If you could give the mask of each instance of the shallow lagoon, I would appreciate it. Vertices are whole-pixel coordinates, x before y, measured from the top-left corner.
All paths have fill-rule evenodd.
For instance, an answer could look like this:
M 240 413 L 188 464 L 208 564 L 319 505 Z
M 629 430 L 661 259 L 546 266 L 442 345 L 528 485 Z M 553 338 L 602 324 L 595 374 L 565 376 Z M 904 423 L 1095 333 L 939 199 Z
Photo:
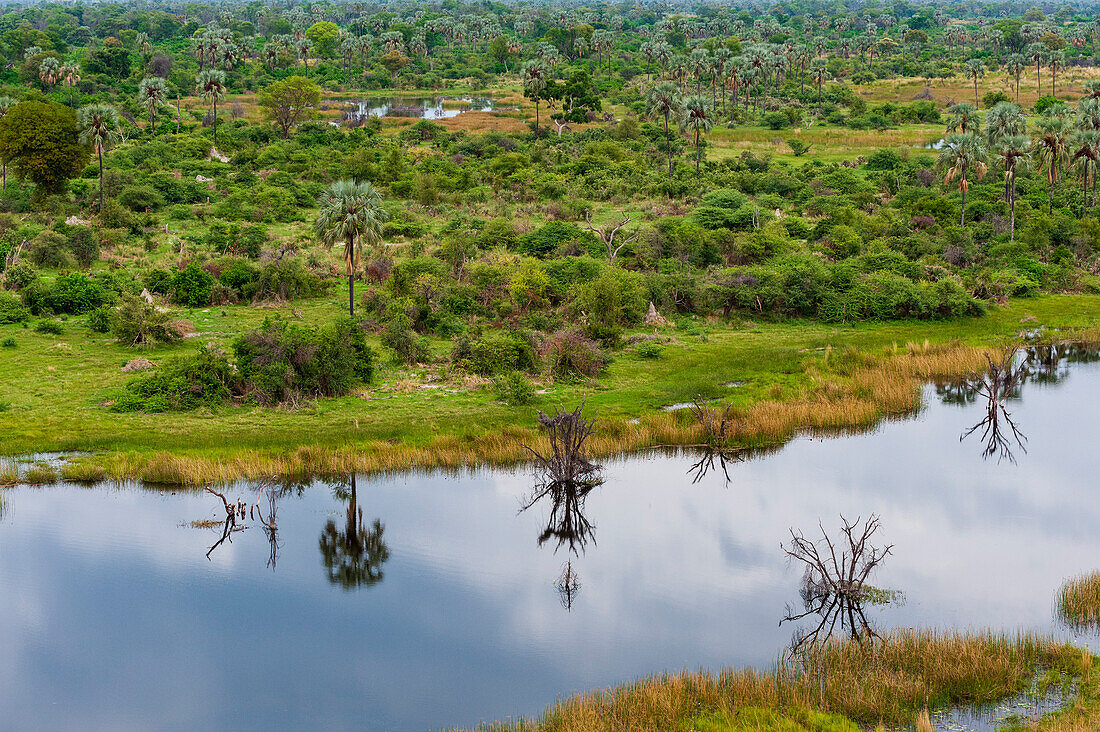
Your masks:
M 223 503 L 208 492 L 68 485 L 6 489 L 0 528 L 0 703 L 13 727 L 302 727 L 428 729 L 538 713 L 557 697 L 668 670 L 770 664 L 785 650 L 796 626 L 778 624 L 789 606 L 799 608 L 800 567 L 788 565 L 780 548 L 792 526 L 814 536 L 819 519 L 830 532 L 839 527 L 840 516 L 881 516 L 880 541 L 894 550 L 872 578 L 874 585 L 904 593 L 904 602 L 866 609 L 875 628 L 932 627 L 1050 631 L 1097 649 L 1097 637 L 1074 635 L 1053 620 L 1053 598 L 1064 577 L 1100 568 L 1100 514 L 1095 441 L 1100 389 L 1100 363 L 1075 363 L 1027 384 L 1007 408 L 1028 441 L 1015 460 L 983 459 L 980 433 L 959 440 L 985 413 L 980 402 L 952 403 L 930 387 L 918 418 L 885 423 L 873 432 L 838 438 L 800 437 L 779 451 L 734 463 L 692 481 L 696 455 L 652 453 L 606 463 L 606 482 L 589 493 L 582 510 L 593 532 L 575 554 L 552 538 L 538 545 L 552 510 L 544 501 L 521 513 L 533 485 L 529 471 L 483 470 L 463 474 L 423 473 L 357 478 L 356 497 L 367 533 L 378 518 L 387 558 L 370 566 L 357 587 L 332 582 L 321 551 L 328 522 L 343 531 L 350 497 L 347 484 L 288 487 L 278 499 L 275 563 L 267 531 L 254 519 L 207 555 L 222 535 Z M 254 485 L 225 489 L 227 498 L 253 501 Z M 567 565 L 576 579 L 563 593 L 558 585 Z

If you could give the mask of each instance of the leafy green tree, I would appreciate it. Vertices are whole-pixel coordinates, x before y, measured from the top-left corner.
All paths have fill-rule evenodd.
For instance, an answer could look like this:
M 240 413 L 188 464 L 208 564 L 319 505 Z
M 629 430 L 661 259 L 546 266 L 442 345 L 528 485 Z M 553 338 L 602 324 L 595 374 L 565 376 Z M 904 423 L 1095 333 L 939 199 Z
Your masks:
M 260 96 L 260 104 L 266 117 L 271 120 L 280 131 L 283 137 L 287 138 L 291 129 L 316 115 L 316 108 L 320 101 L 320 88 L 307 78 L 295 75 L 273 83 L 264 89 Z
M 154 138 L 156 133 L 155 120 L 157 109 L 167 106 L 167 89 L 164 79 L 157 76 L 144 78 L 139 86 L 138 96 L 140 104 L 147 109 L 150 119 L 150 129 Z
M 314 23 L 306 30 L 305 35 L 313 44 L 314 49 L 320 57 L 329 58 L 334 54 L 337 42 L 340 36 L 340 28 L 335 23 L 328 21 L 319 21 Z
M 651 116 L 660 116 L 663 120 L 666 138 L 666 144 L 669 172 L 670 176 L 673 172 L 671 143 L 670 120 L 674 119 L 678 120 L 683 111 L 684 106 L 681 94 L 676 84 L 669 82 L 664 82 L 651 87 L 646 96 L 646 115 Z
M 710 131 L 713 125 L 713 110 L 710 100 L 703 96 L 692 96 L 684 100 L 684 111 L 680 125 L 681 131 L 690 131 L 693 137 L 693 143 L 696 150 L 696 171 L 698 174 L 700 168 L 702 135 Z
M 1098 163 L 1100 163 L 1100 131 L 1092 129 L 1086 129 L 1077 133 L 1072 140 L 1073 153 L 1072 157 L 1081 171 L 1083 199 L 1084 198 L 1082 214 L 1091 205 L 1095 204 L 1095 200 L 1090 205 L 1089 198 L 1090 186 L 1094 193 Z
M 986 139 L 990 147 L 994 147 L 1000 139 L 1004 137 L 1022 134 L 1026 133 L 1026 119 L 1022 111 L 1017 105 L 1006 102 L 998 102 L 988 113 L 986 119 Z
M 382 206 L 381 194 L 368 182 L 357 183 L 347 179 L 334 182 L 320 197 L 320 209 L 315 226 L 321 241 L 331 247 L 341 242 L 344 246 L 344 256 L 349 285 L 349 312 L 354 318 L 354 284 L 355 270 L 359 261 L 359 243 L 374 244 L 381 240 L 383 223 L 388 219 L 388 214 Z
M 217 149 L 217 105 L 224 97 L 226 90 L 226 76 L 224 71 L 212 69 L 208 69 L 198 76 L 196 82 L 197 90 L 203 100 L 211 102 L 212 108 L 213 134 L 213 147 Z
M 48 102 L 28 101 L 14 105 L 0 120 L 0 158 L 6 166 L 10 163 L 15 165 L 17 175 L 21 178 L 29 178 L 42 192 L 53 193 L 63 190 L 67 180 L 77 175 L 88 161 L 88 150 L 79 140 L 80 130 L 75 112 L 65 106 Z
M 939 159 L 941 165 L 947 169 L 944 181 L 945 185 L 957 180 L 962 199 L 960 224 L 965 227 L 965 216 L 966 196 L 969 186 L 969 175 L 972 170 L 980 181 L 987 169 L 986 160 L 986 152 L 981 140 L 975 132 L 953 133 L 945 138 Z
M 99 165 L 99 213 L 102 214 L 104 197 L 103 182 L 103 152 L 118 138 L 119 118 L 118 113 L 113 107 L 103 104 L 96 104 L 83 107 L 79 112 L 80 142 L 93 148 L 97 156 Z
M 0 120 L 19 102 L 13 97 L 4 95 L 0 97 Z M 7 158 L 0 160 L 0 176 L 2 176 L 2 189 L 6 190 L 7 166 Z
M 818 105 L 821 105 L 822 90 L 823 80 L 829 76 L 826 59 L 822 58 L 815 58 L 811 63 L 810 70 L 811 74 L 814 78 L 817 86 L 818 94 Z

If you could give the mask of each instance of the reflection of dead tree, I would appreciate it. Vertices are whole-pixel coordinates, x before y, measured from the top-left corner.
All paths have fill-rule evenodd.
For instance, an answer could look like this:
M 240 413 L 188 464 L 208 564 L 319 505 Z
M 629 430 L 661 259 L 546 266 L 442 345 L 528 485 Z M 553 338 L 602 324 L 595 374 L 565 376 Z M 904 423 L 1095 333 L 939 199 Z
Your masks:
M 596 485 L 601 482 L 599 475 L 602 466 L 590 462 L 586 457 L 585 444 L 593 432 L 593 422 L 584 418 L 582 413 L 584 404 L 569 412 L 558 412 L 552 418 L 539 411 L 538 420 L 545 430 L 550 444 L 550 452 L 545 456 L 529 446 L 524 446 L 534 457 L 544 482 Z
M 1006 458 L 1015 464 L 1009 435 L 1026 454 L 1025 443 L 1027 439 L 1018 429 L 1005 405 L 1007 399 L 1016 395 L 1027 374 L 1027 369 L 1023 364 L 1016 366 L 1017 347 L 1004 348 L 997 362 L 987 355 L 989 369 L 986 376 L 968 381 L 969 387 L 977 394 L 985 399 L 986 409 L 984 418 L 961 436 L 960 442 L 979 430 L 984 446 L 982 454 L 985 459 L 996 454 L 999 461 Z
M 575 556 L 583 552 L 590 540 L 594 543 L 593 531 L 594 527 L 584 514 L 584 505 L 587 495 L 597 486 L 599 482 L 587 483 L 544 481 L 538 484 L 531 498 L 521 507 L 520 512 L 526 511 L 545 497 L 549 497 L 551 504 L 550 514 L 546 527 L 538 537 L 539 547 L 552 538 L 556 539 L 555 551 L 568 543 L 568 548 Z
M 793 622 L 812 614 L 821 616 L 822 620 L 815 629 L 807 633 L 797 633 L 791 648 L 796 651 L 825 640 L 833 633 L 837 623 L 848 630 L 854 640 L 875 635 L 862 610 L 862 603 L 866 601 L 869 588 L 864 586 L 867 578 L 883 559 L 891 553 L 892 545 L 880 548 L 869 543 L 881 525 L 878 517 L 872 514 L 861 528 L 859 518 L 852 524 L 841 515 L 843 542 L 833 542 L 819 522 L 824 546 L 820 550 L 817 543 L 791 528 L 791 546 L 781 545 L 789 560 L 797 561 L 805 565 L 801 594 L 806 607 L 806 612 L 795 613 L 788 607 L 787 615 L 779 622 Z
M 266 565 L 274 571 L 277 563 L 277 554 L 280 547 L 278 541 L 277 506 L 277 496 L 275 491 L 268 490 L 267 494 L 268 498 L 268 514 L 266 518 L 256 504 L 259 521 L 262 525 L 265 534 L 269 542 L 269 558 Z
M 238 498 L 232 503 L 224 494 L 209 487 L 204 487 L 205 491 L 219 498 L 222 502 L 225 513 L 225 518 L 221 537 L 210 548 L 206 554 L 208 561 L 213 552 L 226 541 L 232 542 L 232 535 L 248 528 L 244 521 L 256 518 L 257 513 L 272 546 L 271 555 L 268 565 L 274 569 L 275 557 L 277 551 L 276 530 L 276 497 L 274 492 L 268 490 L 271 480 L 260 485 L 255 501 L 249 504 Z M 268 519 L 264 518 L 259 502 L 266 491 L 268 493 L 270 505 Z
M 563 568 L 562 572 L 555 584 L 562 606 L 570 612 L 574 601 L 581 588 L 579 577 L 573 569 L 570 559 Z
M 709 446 L 701 449 L 699 453 L 700 457 L 687 471 L 692 477 L 692 483 L 696 484 L 712 471 L 716 466 L 721 468 L 727 484 L 731 482 L 728 467 L 729 463 L 743 462 L 744 458 L 738 453 L 733 453 Z
M 701 480 L 717 465 L 721 467 L 727 483 L 731 482 L 726 463 L 742 461 L 740 456 L 728 452 L 721 447 L 729 441 L 734 423 L 732 415 L 732 405 L 727 405 L 722 409 L 707 405 L 697 396 L 692 402 L 689 409 L 702 431 L 702 450 L 700 458 L 688 471 L 693 477 L 693 485 Z

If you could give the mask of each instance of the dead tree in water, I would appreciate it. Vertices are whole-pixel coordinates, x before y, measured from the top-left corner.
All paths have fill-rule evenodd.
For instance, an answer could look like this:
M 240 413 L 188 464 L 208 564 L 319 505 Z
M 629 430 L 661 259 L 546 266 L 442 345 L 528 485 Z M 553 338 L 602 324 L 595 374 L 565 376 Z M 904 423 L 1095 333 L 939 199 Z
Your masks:
M 731 462 L 739 462 L 743 459 L 735 453 L 731 453 L 723 447 L 729 439 L 734 422 L 731 414 L 733 405 L 726 405 L 724 409 L 708 406 L 697 397 L 692 402 L 689 408 L 691 413 L 703 431 L 700 458 L 689 469 L 693 484 L 697 483 L 713 470 L 716 465 L 721 467 L 726 483 L 731 483 L 727 465 Z
M 1017 394 L 1028 373 L 1026 364 L 1016 365 L 1018 347 L 1012 346 L 1003 349 L 1000 358 L 995 362 L 987 353 L 986 357 L 989 367 L 987 374 L 981 378 L 971 379 L 966 382 L 967 387 L 985 400 L 985 414 L 982 420 L 960 436 L 960 442 L 981 429 L 981 438 L 984 444 L 982 454 L 985 459 L 997 454 L 999 461 L 1006 458 L 1011 462 L 1016 463 L 1009 437 L 1026 453 L 1026 436 L 1020 432 L 1005 405 L 1007 399 Z
M 586 420 L 582 413 L 584 404 L 569 412 L 558 412 L 552 418 L 540 411 L 537 419 L 545 430 L 550 444 L 550 450 L 545 456 L 528 445 L 523 446 L 534 457 L 544 482 L 580 485 L 598 485 L 601 481 L 600 476 L 601 466 L 590 462 L 586 456 L 586 443 L 593 433 L 593 420 Z
M 861 528 L 859 518 L 852 524 L 841 515 L 843 542 L 834 542 L 818 522 L 825 547 L 820 550 L 817 543 L 808 539 L 800 532 L 790 529 L 791 545 L 780 545 L 788 559 L 803 563 L 805 570 L 800 593 L 806 606 L 806 612 L 796 613 L 790 609 L 780 623 L 797 621 L 810 615 L 820 615 L 821 621 L 813 631 L 796 633 L 792 646 L 794 653 L 828 639 L 839 622 L 842 629 L 846 628 L 853 640 L 877 637 L 862 610 L 863 603 L 867 601 L 870 588 L 865 583 L 870 574 L 892 550 L 892 544 L 880 549 L 870 543 L 880 526 L 879 518 L 872 514 Z

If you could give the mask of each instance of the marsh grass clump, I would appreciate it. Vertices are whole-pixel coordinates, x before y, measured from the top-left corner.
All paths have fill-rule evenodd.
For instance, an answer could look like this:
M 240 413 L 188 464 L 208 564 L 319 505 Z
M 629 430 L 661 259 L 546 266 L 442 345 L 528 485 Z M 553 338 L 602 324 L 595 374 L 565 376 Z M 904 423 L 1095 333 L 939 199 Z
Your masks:
M 685 672 L 656 676 L 609 689 L 574 696 L 556 703 L 537 720 L 494 725 L 493 729 L 556 732 L 568 730 L 624 730 L 640 732 L 691 728 L 692 720 L 752 707 L 772 710 L 781 715 L 796 715 L 801 708 L 837 716 L 868 729 L 878 725 L 900 729 L 912 724 L 920 712 L 956 704 L 990 704 L 1026 690 L 1040 669 L 1052 669 L 1071 678 L 1080 678 L 1079 649 L 1033 635 L 1008 636 L 990 633 L 964 634 L 950 632 L 905 630 L 884 634 L 881 641 L 870 645 L 843 640 L 818 646 L 798 660 L 784 660 L 769 669 L 726 669 L 717 673 Z
M 1056 610 L 1060 621 L 1072 628 L 1083 629 L 1100 627 L 1100 572 L 1092 572 L 1066 581 L 1060 589 L 1057 597 Z
M 44 463 L 37 463 L 22 473 L 18 482 L 29 485 L 48 485 L 56 483 L 59 479 L 59 471 L 54 467 Z

